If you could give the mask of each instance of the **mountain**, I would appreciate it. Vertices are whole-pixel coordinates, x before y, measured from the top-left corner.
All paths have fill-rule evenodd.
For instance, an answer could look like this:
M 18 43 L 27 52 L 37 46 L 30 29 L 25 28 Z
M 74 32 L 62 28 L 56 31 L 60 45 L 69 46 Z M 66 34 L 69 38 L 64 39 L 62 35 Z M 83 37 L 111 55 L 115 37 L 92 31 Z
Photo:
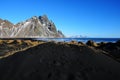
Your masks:
M 64 36 L 62 32 L 58 30 L 58 32 L 54 23 L 48 19 L 46 15 L 42 15 L 44 16 L 38 16 L 40 17 L 34 16 L 32 18 L 25 20 L 27 21 L 21 22 L 20 22 L 16 24 L 15 25 L 10 22 L 9 21 L 0 19 L 0 38 L 63 38 Z
M 73 36 L 69 36 L 69 38 L 87 38 L 87 36 L 79 35 L 75 35 Z

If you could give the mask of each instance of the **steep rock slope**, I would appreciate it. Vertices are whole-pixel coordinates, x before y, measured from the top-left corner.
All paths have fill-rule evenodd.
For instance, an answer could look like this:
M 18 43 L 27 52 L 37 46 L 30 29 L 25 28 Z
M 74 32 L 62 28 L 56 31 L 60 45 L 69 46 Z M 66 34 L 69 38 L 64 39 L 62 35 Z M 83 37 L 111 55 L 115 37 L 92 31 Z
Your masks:
M 3 38 L 60 38 L 64 37 L 64 36 L 61 31 L 57 31 L 56 27 L 53 22 L 48 19 L 46 15 L 42 15 L 44 16 L 38 16 L 40 17 L 35 16 L 23 22 L 17 23 L 19 24 L 14 25 L 8 21 L 0 19 L 0 37 Z
M 10 22 L 9 21 L 0 19 L 0 37 L 9 37 L 10 35 L 11 33 L 12 35 L 12 30 L 10 29 L 12 29 L 14 25 Z

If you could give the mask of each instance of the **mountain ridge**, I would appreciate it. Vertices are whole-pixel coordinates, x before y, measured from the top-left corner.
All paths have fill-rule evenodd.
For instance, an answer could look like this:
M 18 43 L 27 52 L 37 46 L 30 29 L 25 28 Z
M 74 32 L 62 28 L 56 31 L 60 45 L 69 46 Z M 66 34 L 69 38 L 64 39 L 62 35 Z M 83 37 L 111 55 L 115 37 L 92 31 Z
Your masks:
M 38 16 L 40 17 L 35 16 L 31 17 L 32 18 L 26 20 L 22 22 L 20 22 L 16 24 L 14 24 L 7 20 L 4 20 L 0 19 L 0 37 L 3 38 L 61 38 L 65 37 L 63 33 L 61 31 L 57 30 L 56 26 L 55 25 L 52 21 L 50 21 L 46 15 L 42 15 L 44 16 Z

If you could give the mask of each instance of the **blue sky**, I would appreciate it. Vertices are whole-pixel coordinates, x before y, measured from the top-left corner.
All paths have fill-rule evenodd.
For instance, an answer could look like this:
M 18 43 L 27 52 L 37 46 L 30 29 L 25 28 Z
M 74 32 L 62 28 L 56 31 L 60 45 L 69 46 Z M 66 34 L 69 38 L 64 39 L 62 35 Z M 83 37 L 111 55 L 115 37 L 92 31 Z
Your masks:
M 17 23 L 18 22 L 23 21 L 33 16 L 39 16 L 45 14 L 54 22 L 57 28 L 58 29 L 62 31 L 66 36 L 81 35 L 91 37 L 119 37 L 120 39 L 120 0 L 0 0 L 0 18 L 9 20 L 10 21 L 13 23 Z

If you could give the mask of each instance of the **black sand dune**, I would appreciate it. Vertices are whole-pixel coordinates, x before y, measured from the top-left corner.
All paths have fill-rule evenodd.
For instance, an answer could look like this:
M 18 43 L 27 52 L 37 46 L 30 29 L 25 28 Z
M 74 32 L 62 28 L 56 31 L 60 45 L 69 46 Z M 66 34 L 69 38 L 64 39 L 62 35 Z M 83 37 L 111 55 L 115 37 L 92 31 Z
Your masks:
M 25 51 L 18 52 L 13 55 L 9 56 L 10 57 L 2 58 L 0 61 L 0 80 L 120 80 L 120 63 L 108 56 L 103 53 L 103 51 L 94 49 L 85 45 L 79 45 L 63 43 L 45 42 L 47 43 L 41 44 L 32 48 L 30 48 Z

